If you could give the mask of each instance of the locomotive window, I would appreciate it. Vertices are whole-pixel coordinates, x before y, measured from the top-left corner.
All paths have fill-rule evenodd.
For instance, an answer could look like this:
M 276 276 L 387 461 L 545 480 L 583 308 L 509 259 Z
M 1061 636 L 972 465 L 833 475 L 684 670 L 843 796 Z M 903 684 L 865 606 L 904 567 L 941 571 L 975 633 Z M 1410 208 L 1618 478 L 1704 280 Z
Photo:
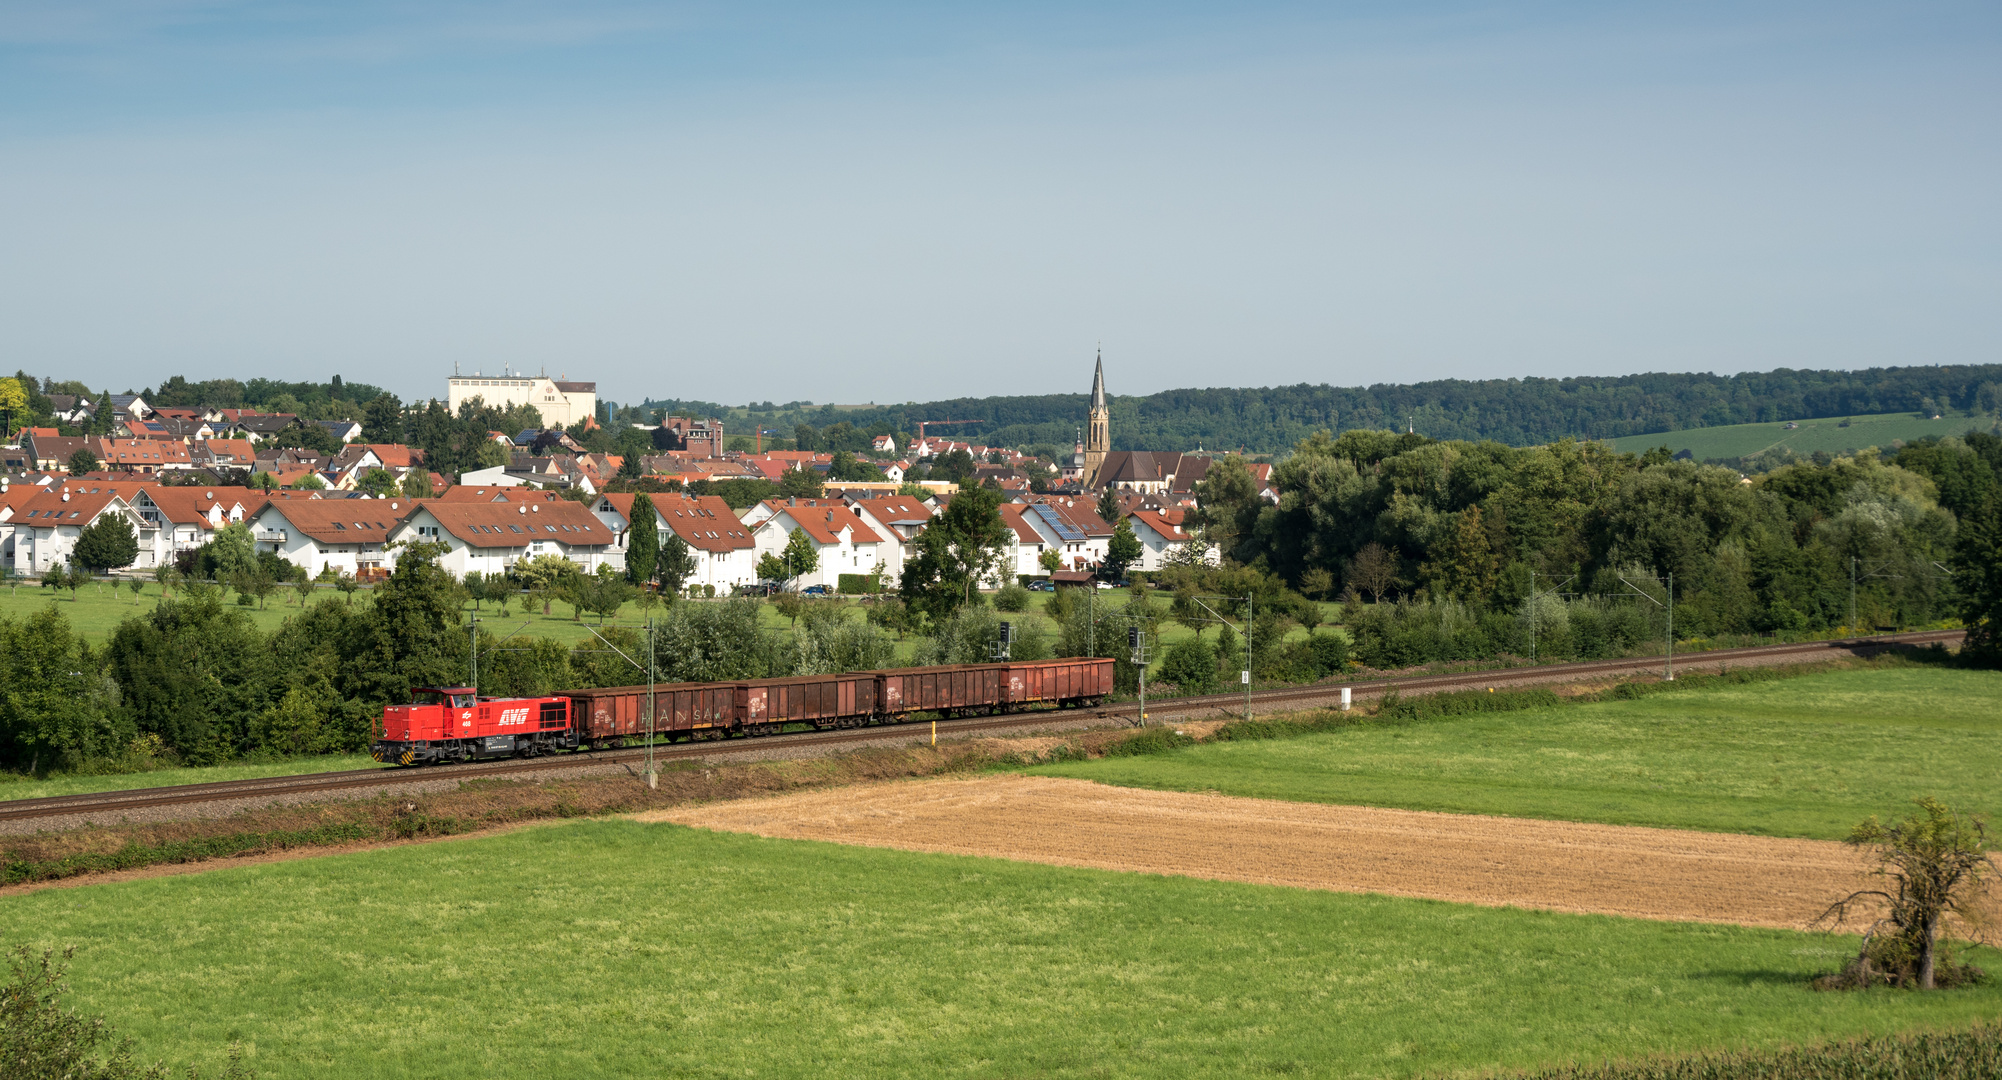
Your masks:
M 473 706 L 476 700 L 475 695 L 471 694 L 452 695 L 452 705 L 456 708 L 469 708 Z
M 412 690 L 410 698 L 410 705 L 437 705 L 443 702 L 444 695 L 435 690 Z

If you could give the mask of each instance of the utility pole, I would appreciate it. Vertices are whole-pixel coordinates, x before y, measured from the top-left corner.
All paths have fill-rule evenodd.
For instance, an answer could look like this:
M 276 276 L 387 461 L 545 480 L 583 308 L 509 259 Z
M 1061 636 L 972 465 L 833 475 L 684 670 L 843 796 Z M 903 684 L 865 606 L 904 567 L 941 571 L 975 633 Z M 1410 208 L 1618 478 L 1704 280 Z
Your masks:
M 1244 665 L 1240 676 L 1245 695 L 1244 714 L 1245 719 L 1252 718 L 1251 705 L 1252 688 L 1251 683 L 1253 618 L 1254 596 L 1248 593 L 1245 597 L 1211 596 L 1207 598 L 1223 600 L 1243 600 L 1246 604 L 1246 611 L 1244 632 L 1245 640 L 1245 652 Z M 1207 604 L 1202 597 L 1192 597 L 1193 600 L 1221 624 L 1228 626 L 1228 620 Z
M 470 613 L 468 617 L 470 682 L 476 697 L 478 693 L 478 656 L 477 627 L 479 619 Z
M 1623 573 L 1618 576 L 1627 585 L 1632 593 L 1665 608 L 1667 615 L 1667 621 L 1665 665 L 1665 681 L 1673 681 L 1673 575 L 1672 571 L 1667 574 L 1667 592 L 1666 603 L 1656 599 L 1627 579 Z
M 657 789 L 657 771 L 655 761 L 656 702 L 655 697 L 656 669 L 655 626 L 649 613 L 647 628 L 648 670 L 647 749 L 645 768 L 646 781 L 649 789 Z

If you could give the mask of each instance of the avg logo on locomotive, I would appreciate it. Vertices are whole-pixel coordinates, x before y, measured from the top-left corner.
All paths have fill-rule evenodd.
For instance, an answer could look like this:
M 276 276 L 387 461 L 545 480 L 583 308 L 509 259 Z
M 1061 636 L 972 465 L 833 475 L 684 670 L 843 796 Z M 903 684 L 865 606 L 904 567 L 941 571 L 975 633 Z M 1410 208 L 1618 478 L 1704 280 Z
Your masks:
M 411 765 L 535 755 L 577 747 L 578 740 L 568 697 L 493 700 L 479 697 L 472 687 L 412 689 L 409 705 L 386 707 L 372 755 L 376 760 Z

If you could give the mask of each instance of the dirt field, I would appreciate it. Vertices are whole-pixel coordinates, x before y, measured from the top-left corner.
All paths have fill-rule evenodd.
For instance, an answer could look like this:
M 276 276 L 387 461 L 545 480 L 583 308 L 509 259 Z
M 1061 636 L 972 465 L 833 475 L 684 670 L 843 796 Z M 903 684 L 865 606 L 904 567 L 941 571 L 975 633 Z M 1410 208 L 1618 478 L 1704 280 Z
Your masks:
M 1014 859 L 1040 863 L 1653 919 L 1800 928 L 1865 878 L 1858 853 L 1831 842 L 1313 804 L 1121 788 L 1065 778 L 994 776 L 980 778 L 897 782 L 648 812 L 637 818 L 776 837 Z

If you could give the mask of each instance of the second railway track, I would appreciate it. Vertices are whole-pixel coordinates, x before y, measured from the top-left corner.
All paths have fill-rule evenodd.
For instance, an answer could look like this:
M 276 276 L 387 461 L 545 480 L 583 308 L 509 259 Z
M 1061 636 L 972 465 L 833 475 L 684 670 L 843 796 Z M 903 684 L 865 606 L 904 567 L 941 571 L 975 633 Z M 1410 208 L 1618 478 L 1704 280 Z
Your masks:
M 0 822 L 82 815 L 99 815 L 176 805 L 301 796 L 416 783 L 496 777 L 640 761 L 647 755 L 645 746 L 580 752 L 550 757 L 419 768 L 383 767 L 315 774 L 171 786 L 0 802 Z M 1344 686 L 1363 699 L 1389 692 L 1420 693 L 1579 680 L 1599 676 L 1646 673 L 1662 668 L 1661 658 L 1616 659 L 1367 680 L 1253 691 L 1252 706 L 1284 707 L 1336 700 Z M 763 737 L 655 745 L 655 760 L 674 761 L 780 749 L 825 748 L 922 737 L 929 720 L 858 728 L 800 732 Z M 1682 670 L 1715 669 L 1739 662 L 1772 663 L 1786 658 L 1868 654 L 1903 646 L 1954 643 L 1964 637 L 1964 631 L 1946 630 L 1709 651 L 1689 654 L 1676 662 Z M 1134 719 L 1140 711 L 1137 702 L 1093 709 L 1015 713 L 937 721 L 939 734 L 961 735 L 1033 727 L 1085 718 Z M 1166 716 L 1227 712 L 1244 707 L 1243 693 L 1162 699 L 1150 704 L 1149 715 Z

